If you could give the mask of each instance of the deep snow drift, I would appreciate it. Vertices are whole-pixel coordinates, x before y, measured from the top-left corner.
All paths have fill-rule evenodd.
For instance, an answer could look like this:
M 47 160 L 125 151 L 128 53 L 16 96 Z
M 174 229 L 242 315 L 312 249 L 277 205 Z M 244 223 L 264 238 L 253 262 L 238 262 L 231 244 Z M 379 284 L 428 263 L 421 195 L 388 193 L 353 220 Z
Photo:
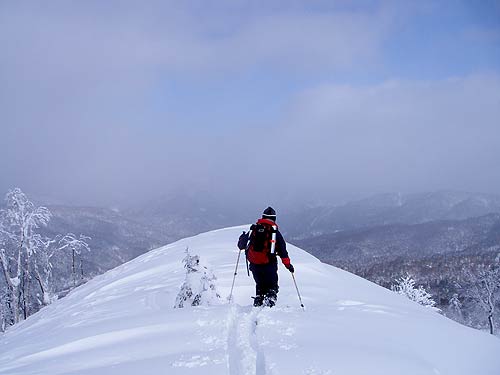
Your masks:
M 289 251 L 306 311 L 301 310 L 290 273 L 280 263 L 280 292 L 276 308 L 251 308 L 254 282 L 247 276 L 243 256 L 235 286 L 233 304 L 172 309 L 185 276 L 182 262 L 187 245 L 192 253 L 199 255 L 202 264 L 209 264 L 217 277 L 217 285 L 224 300 L 228 296 L 238 252 L 236 244 L 239 235 L 246 226 L 219 230 L 188 238 L 150 252 L 100 276 L 0 336 L 0 374 L 156 374 L 344 374 L 367 374 L 500 375 L 500 340 L 484 333 L 462 326 L 387 290 L 353 275 L 322 263 L 302 250 L 289 245 Z

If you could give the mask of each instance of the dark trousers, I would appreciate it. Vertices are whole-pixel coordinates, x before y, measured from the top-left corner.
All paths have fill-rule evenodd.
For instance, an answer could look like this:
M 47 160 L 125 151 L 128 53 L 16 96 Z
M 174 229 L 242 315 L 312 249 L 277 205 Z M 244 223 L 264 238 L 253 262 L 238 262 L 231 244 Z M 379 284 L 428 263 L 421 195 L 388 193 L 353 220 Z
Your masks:
M 274 306 L 279 288 L 278 283 L 278 274 L 277 270 L 278 266 L 277 263 L 270 263 L 262 265 L 250 264 L 250 270 L 252 271 L 253 277 L 256 283 L 256 296 L 254 302 L 254 306 L 259 306 L 263 305 Z

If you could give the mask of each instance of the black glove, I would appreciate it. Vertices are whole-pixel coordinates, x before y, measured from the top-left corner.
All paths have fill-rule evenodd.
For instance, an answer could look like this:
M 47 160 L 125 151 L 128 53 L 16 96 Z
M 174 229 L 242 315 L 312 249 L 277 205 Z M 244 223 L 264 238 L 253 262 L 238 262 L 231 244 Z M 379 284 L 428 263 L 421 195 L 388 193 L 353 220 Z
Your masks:
M 246 249 L 249 237 L 249 233 L 244 232 L 240 235 L 238 243 L 238 248 L 241 250 Z
M 289 264 L 287 268 L 291 273 L 294 273 L 294 268 L 292 264 Z

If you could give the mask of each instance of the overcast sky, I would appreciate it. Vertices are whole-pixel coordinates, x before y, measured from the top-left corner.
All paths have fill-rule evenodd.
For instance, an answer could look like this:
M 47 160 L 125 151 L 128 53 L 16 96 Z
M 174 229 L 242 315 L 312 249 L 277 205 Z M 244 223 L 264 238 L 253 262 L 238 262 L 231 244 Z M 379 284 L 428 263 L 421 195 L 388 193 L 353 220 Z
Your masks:
M 336 197 L 394 191 L 409 192 L 446 189 L 500 193 L 500 1 L 466 1 L 344 1 L 199 1 L 100 1 L 0 2 L 0 196 L 15 185 L 33 194 L 69 202 L 91 204 L 113 204 L 125 200 L 137 201 L 176 189 L 207 190 L 222 194 L 248 196 L 258 194 L 271 201 L 280 197 Z

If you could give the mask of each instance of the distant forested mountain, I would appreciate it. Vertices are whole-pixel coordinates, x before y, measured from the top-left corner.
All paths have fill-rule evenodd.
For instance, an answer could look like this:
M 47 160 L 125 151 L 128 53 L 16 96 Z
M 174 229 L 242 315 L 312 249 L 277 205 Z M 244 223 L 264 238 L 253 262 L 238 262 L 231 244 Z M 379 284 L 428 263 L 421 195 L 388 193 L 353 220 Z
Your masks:
M 241 207 L 227 207 L 223 205 L 221 199 L 210 195 L 202 194 L 197 195 L 185 193 L 167 196 L 152 200 L 143 205 L 130 207 L 123 209 L 113 209 L 97 207 L 81 207 L 58 205 L 47 205 L 53 216 L 47 227 L 40 230 L 49 237 L 65 233 L 83 234 L 91 238 L 88 242 L 92 252 L 82 254 L 87 272 L 91 275 L 96 275 L 130 260 L 152 249 L 175 241 L 182 238 L 218 228 L 245 223 L 245 210 Z
M 54 237 L 58 234 L 70 232 L 77 235 L 82 234 L 90 237 L 89 244 L 92 252 L 82 254 L 88 273 L 95 275 L 115 267 L 151 249 L 173 241 L 180 238 L 174 234 L 170 235 L 168 231 L 149 226 L 116 210 L 104 208 L 90 207 L 48 206 L 53 216 L 47 227 L 42 229 L 42 232 L 50 237 Z
M 337 232 L 293 241 L 324 261 L 348 266 L 353 264 L 366 266 L 383 261 L 396 259 L 413 260 L 426 258 L 437 255 L 474 252 L 500 245 L 500 214 L 491 214 L 462 220 L 442 220 L 426 222 L 421 224 L 389 224 Z
M 485 322 L 481 308 L 470 296 L 476 286 L 472 280 L 480 268 L 500 264 L 500 212 L 497 197 L 464 193 L 441 193 L 413 195 L 411 199 L 390 195 L 380 196 L 331 209 L 320 209 L 326 214 L 318 217 L 316 229 L 311 229 L 309 237 L 304 230 L 297 231 L 289 230 L 291 241 L 325 262 L 342 268 L 381 285 L 390 288 L 396 279 L 408 273 L 434 295 L 438 307 L 447 315 L 467 325 L 484 328 Z M 460 314 L 450 305 L 454 296 L 462 305 Z
M 459 220 L 486 215 L 492 213 L 500 213 L 500 196 L 475 193 L 442 191 L 407 195 L 396 193 L 382 194 L 336 206 L 318 206 L 296 211 L 292 210 L 286 215 L 280 218 L 282 226 L 291 239 L 300 239 L 347 230 L 392 224 L 415 224 L 443 220 Z

